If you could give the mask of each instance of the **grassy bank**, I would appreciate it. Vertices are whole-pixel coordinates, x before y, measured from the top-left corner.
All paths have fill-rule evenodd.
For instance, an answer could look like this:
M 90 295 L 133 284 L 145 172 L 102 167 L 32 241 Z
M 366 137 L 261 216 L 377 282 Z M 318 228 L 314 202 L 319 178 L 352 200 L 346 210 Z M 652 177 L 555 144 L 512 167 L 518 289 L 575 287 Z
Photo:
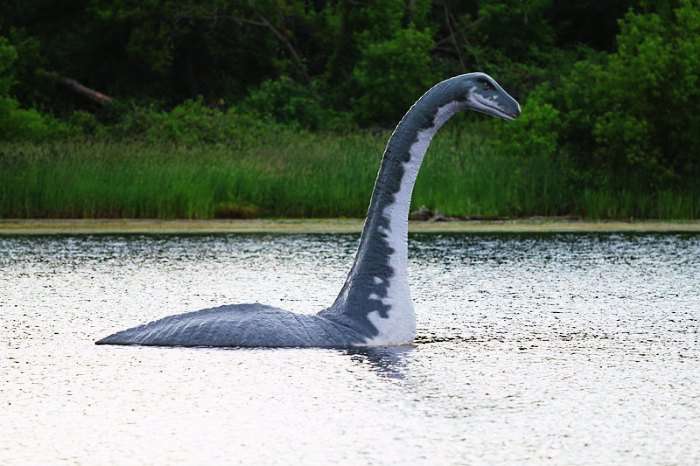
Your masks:
M 259 142 L 236 146 L 212 145 L 186 147 L 159 144 L 90 142 L 43 144 L 0 144 L 0 218 L 173 218 L 196 219 L 272 217 L 364 217 L 381 154 L 388 133 L 341 135 L 299 133 L 286 130 L 260 138 Z M 655 193 L 636 189 L 576 188 L 565 174 L 568 169 L 558 161 L 545 158 L 521 159 L 496 155 L 486 139 L 454 129 L 441 134 L 431 147 L 415 189 L 414 206 L 424 205 L 452 216 L 507 217 L 570 215 L 593 219 L 618 218 L 692 219 L 700 217 L 700 196 L 696 193 L 663 192 Z

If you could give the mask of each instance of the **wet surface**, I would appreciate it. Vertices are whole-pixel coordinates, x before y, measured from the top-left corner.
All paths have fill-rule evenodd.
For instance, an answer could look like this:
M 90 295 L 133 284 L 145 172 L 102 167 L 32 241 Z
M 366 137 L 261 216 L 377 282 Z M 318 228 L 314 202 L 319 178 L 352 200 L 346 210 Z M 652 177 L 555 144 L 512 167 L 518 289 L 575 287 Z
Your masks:
M 0 465 L 61 464 L 563 464 L 696 465 L 700 458 L 700 235 L 415 235 L 410 247 L 410 277 L 418 319 L 418 339 L 413 347 L 365 350 L 153 348 L 95 347 L 93 341 L 114 331 L 167 315 L 221 304 L 256 301 L 300 312 L 316 312 L 332 302 L 349 268 L 357 242 L 357 235 L 227 235 L 219 236 L 0 237 Z

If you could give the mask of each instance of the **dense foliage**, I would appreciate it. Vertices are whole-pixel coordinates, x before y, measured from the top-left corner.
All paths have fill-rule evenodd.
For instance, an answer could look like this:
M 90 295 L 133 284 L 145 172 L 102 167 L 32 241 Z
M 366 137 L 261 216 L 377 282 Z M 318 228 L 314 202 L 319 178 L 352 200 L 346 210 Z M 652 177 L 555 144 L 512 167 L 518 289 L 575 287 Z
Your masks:
M 570 155 L 580 167 L 606 176 L 600 182 L 626 184 L 632 177 L 649 186 L 693 183 L 700 171 L 700 16 L 698 0 L 683 0 L 679 7 L 666 14 L 629 12 L 620 23 L 621 30 L 617 38 L 617 49 L 614 53 L 596 56 L 579 62 L 556 83 L 538 88 L 529 98 L 524 120 L 519 124 L 526 147 L 514 147 L 515 151 Z
M 637 0 L 620 0 L 603 5 L 595 1 L 557 2 L 553 0 L 398 0 L 366 1 L 286 0 L 152 0 L 145 3 L 121 0 L 6 0 L 0 4 L 0 35 L 8 37 L 17 54 L 15 95 L 25 105 L 63 114 L 90 104 L 46 77 L 53 73 L 71 78 L 121 100 L 149 101 L 167 107 L 201 96 L 209 106 L 230 106 L 265 87 L 267 95 L 277 80 L 282 88 L 291 88 L 294 99 L 302 98 L 319 114 L 329 109 L 353 114 L 351 120 L 363 124 L 392 124 L 421 92 L 437 79 L 476 69 L 491 73 L 522 98 L 538 83 L 551 80 L 581 55 L 581 46 L 604 51 L 613 50 L 618 20 L 630 8 L 641 8 Z M 314 123 L 307 115 L 298 115 L 300 105 L 293 105 L 276 117 Z
M 59 123 L 33 109 L 21 109 L 17 100 L 11 95 L 11 90 L 15 83 L 15 66 L 17 59 L 17 51 L 5 38 L 0 36 L 0 136 L 10 139 L 19 139 L 42 140 L 49 136 L 58 135 L 62 127 Z
M 88 139 L 119 141 L 127 138 L 147 143 L 193 145 L 226 143 L 238 147 L 278 129 L 343 132 L 391 127 L 411 103 L 434 82 L 449 76 L 477 69 L 491 74 L 525 105 L 522 117 L 513 124 L 478 125 L 481 132 L 494 132 L 499 143 L 490 148 L 500 158 L 551 160 L 565 185 L 584 194 L 591 188 L 628 194 L 668 191 L 697 192 L 695 181 L 700 174 L 700 0 L 616 0 L 611 2 L 536 0 L 151 0 L 143 2 L 124 0 L 6 0 L 0 3 L 0 140 L 41 141 Z M 98 103 L 65 84 L 69 79 L 114 98 L 110 104 Z M 559 213 L 571 212 L 571 203 L 559 207 Z M 475 124 L 473 119 L 462 119 L 462 124 Z

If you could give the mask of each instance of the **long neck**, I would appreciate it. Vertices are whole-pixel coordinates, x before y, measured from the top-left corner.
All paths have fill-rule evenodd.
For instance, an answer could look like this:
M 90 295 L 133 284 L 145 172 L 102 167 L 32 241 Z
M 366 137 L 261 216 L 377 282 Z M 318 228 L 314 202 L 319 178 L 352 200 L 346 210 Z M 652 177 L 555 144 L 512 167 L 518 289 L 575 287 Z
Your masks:
M 430 95 L 437 89 L 433 88 L 410 109 L 394 131 L 386 147 L 374 188 L 353 270 L 357 274 L 370 273 L 377 277 L 377 264 L 390 264 L 390 258 L 397 260 L 398 264 L 404 267 L 400 270 L 384 268 L 378 276 L 392 280 L 393 276 L 401 275 L 405 279 L 405 265 L 407 261 L 407 245 L 408 219 L 413 189 L 426 152 L 435 134 L 443 124 L 463 106 L 463 102 L 452 100 L 442 93 L 437 96 Z
M 415 322 L 408 284 L 407 271 L 407 245 L 408 219 L 411 197 L 416 178 L 424 157 L 432 138 L 439 128 L 456 112 L 464 107 L 464 101 L 460 100 L 449 80 L 436 85 L 417 101 L 402 119 L 394 131 L 386 147 L 376 181 L 354 264 L 336 301 L 329 311 L 345 317 L 351 326 L 359 322 L 369 327 L 369 333 L 375 336 L 383 332 L 381 319 L 389 319 L 389 314 L 404 313 L 411 322 L 415 333 Z

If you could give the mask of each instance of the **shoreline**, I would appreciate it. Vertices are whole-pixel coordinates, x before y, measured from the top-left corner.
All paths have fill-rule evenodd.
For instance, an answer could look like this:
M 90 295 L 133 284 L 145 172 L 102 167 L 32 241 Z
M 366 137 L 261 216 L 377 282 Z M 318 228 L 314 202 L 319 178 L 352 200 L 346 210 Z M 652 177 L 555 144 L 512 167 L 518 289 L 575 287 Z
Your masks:
M 0 236 L 17 235 L 72 235 L 95 234 L 193 234 L 248 233 L 300 234 L 311 233 L 360 233 L 363 223 L 362 219 L 332 218 L 328 219 L 263 219 L 241 220 L 168 220 L 146 219 L 0 219 Z M 409 228 L 410 233 L 625 233 L 700 233 L 700 221 L 597 221 L 565 220 L 554 218 L 533 218 L 531 219 L 449 221 L 410 221 Z

